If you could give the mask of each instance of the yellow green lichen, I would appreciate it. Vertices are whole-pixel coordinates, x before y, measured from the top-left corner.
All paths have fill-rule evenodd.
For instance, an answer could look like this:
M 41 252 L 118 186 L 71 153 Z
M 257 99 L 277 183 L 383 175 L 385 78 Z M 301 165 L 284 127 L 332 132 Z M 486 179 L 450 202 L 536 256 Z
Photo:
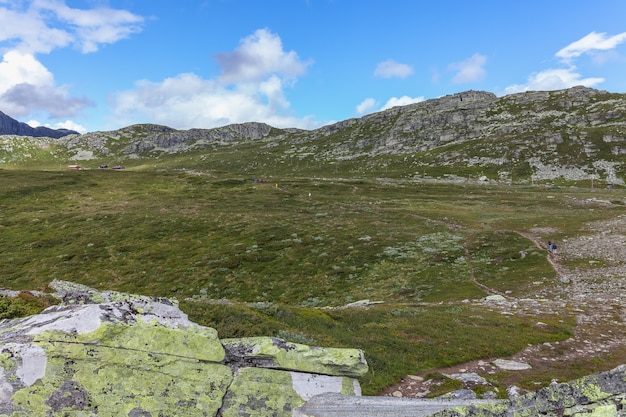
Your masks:
M 238 417 L 244 415 L 259 417 L 290 416 L 292 409 L 303 404 L 304 400 L 291 388 L 292 380 L 289 372 L 269 369 L 253 368 L 242 368 L 234 378 L 224 402 L 222 410 L 222 417 Z
M 100 416 L 128 415 L 133 409 L 136 416 L 145 411 L 157 415 L 172 415 L 181 413 L 187 416 L 214 415 L 222 404 L 222 398 L 232 378 L 231 369 L 220 363 L 224 358 L 224 351 L 214 329 L 192 326 L 176 329 L 163 326 L 157 322 L 145 323 L 140 321 L 129 325 L 118 323 L 104 323 L 96 330 L 90 333 L 76 334 L 59 331 L 46 331 L 33 336 L 33 343 L 43 348 L 48 359 L 45 376 L 30 386 L 17 390 L 13 396 L 14 417 L 20 414 L 60 416 L 69 411 L 89 414 L 95 409 Z
M 605 405 L 599 405 L 592 409 L 590 413 L 585 414 L 586 417 L 615 417 L 619 415 L 616 405 L 612 404 Z
M 6 352 L 4 353 L 0 353 L 0 367 L 6 370 L 13 369 L 16 367 L 16 364 L 10 353 Z
M 572 387 L 579 392 L 591 402 L 596 402 L 601 400 L 607 398 L 613 394 L 603 392 L 602 388 L 598 384 L 597 377 L 592 376 L 588 376 L 580 379 L 571 383 Z
M 358 381 L 355 380 L 351 378 L 342 378 L 342 388 L 340 393 L 346 395 L 350 395 L 352 396 L 361 394 L 360 390 L 360 386 L 357 392 Z
M 251 337 L 236 339 L 223 339 L 222 342 L 227 349 L 252 361 L 257 358 L 263 361 L 271 360 L 273 368 L 294 370 L 304 372 L 310 372 L 328 375 L 362 377 L 367 373 L 368 367 L 364 359 L 362 351 L 355 349 L 325 348 L 315 347 L 289 342 L 285 342 L 280 339 L 267 337 Z
M 508 405 L 505 402 L 497 402 L 465 406 L 451 407 L 440 411 L 433 414 L 433 417 L 461 417 L 465 416 L 478 417 L 486 417 L 503 416 L 507 415 L 506 413 Z
M 75 334 L 58 331 L 47 331 L 34 336 L 34 341 L 39 343 L 50 344 L 57 346 L 70 343 L 79 343 L 88 346 L 103 346 L 120 349 L 145 351 L 213 362 L 221 362 L 224 358 L 225 353 L 214 329 L 205 327 L 193 326 L 176 329 L 163 326 L 155 322 L 151 323 L 138 322 L 131 325 L 116 323 L 104 323 L 95 331 L 82 334 Z
M 232 378 L 231 369 L 223 365 L 145 351 L 113 348 L 75 343 L 51 343 L 46 347 L 49 359 L 45 378 L 30 386 L 17 391 L 12 398 L 16 409 L 35 415 L 61 416 L 68 410 L 86 412 L 96 408 L 98 416 L 112 416 L 127 415 L 133 409 L 146 411 L 152 414 L 196 416 L 215 415 L 222 403 L 222 398 Z M 68 380 L 73 384 L 68 389 Z M 70 405 L 64 408 L 63 401 Z

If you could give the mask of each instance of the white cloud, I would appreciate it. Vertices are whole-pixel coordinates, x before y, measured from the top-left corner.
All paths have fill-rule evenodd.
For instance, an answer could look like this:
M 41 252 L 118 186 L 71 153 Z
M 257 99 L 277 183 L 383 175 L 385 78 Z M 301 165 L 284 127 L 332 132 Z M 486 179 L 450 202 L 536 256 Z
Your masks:
M 388 100 L 382 107 L 378 107 L 378 102 L 372 98 L 368 98 L 362 101 L 356 108 L 357 114 L 362 115 L 372 113 L 389 109 L 398 106 L 405 106 L 411 104 L 420 102 L 426 99 L 423 97 L 415 97 L 403 96 L 401 97 L 393 97 Z
M 401 78 L 405 78 L 414 73 L 414 71 L 412 67 L 406 64 L 397 63 L 393 60 L 387 60 L 378 64 L 374 72 L 375 76 L 383 78 L 391 78 L 396 77 Z
M 54 49 L 74 45 L 86 53 L 96 51 L 101 44 L 110 44 L 128 37 L 134 33 L 141 31 L 144 19 L 127 11 L 102 7 L 87 10 L 68 7 L 63 0 L 34 0 L 33 1 L 0 3 L 0 42 L 9 42 L 10 46 L 4 50 L 15 49 L 25 53 L 48 53 Z
M 60 122 L 53 124 L 43 124 L 36 120 L 30 120 L 25 123 L 34 128 L 41 126 L 48 127 L 54 129 L 66 129 L 75 131 L 81 133 L 85 133 L 88 131 L 85 127 L 70 120 L 65 120 L 67 121 Z
M 51 128 L 58 129 L 67 129 L 76 131 L 80 133 L 85 133 L 88 131 L 86 127 L 74 122 L 70 120 L 66 120 L 66 121 L 59 122 L 55 124 L 50 126 Z
M 626 31 L 608 38 L 606 33 L 600 33 L 592 32 L 584 37 L 570 44 L 556 53 L 556 57 L 560 58 L 567 62 L 586 53 L 589 53 L 593 51 L 605 51 L 613 49 L 626 40 Z
M 283 51 L 280 36 L 261 29 L 241 41 L 239 46 L 232 52 L 221 53 L 215 57 L 223 71 L 216 79 L 205 79 L 193 73 L 185 73 L 157 82 L 144 80 L 137 82 L 134 89 L 119 92 L 110 97 L 116 125 L 125 125 L 146 120 L 180 129 L 199 128 L 208 128 L 252 121 L 262 121 L 278 128 L 296 127 L 306 129 L 316 128 L 322 125 L 311 118 L 296 118 L 291 111 L 291 103 L 285 98 L 285 89 L 294 83 L 297 76 L 303 74 L 309 63 L 301 61 L 294 51 Z
M 20 9 L 21 2 L 16 3 L 9 3 L 5 6 L 0 4 L 0 43 L 5 43 L 2 50 L 16 49 L 25 53 L 47 53 L 56 48 L 68 46 L 72 41 L 72 35 L 68 32 L 49 25 L 44 16 L 41 16 L 38 10 L 34 8 Z
M 505 88 L 505 94 L 509 94 L 527 91 L 545 91 L 563 89 L 580 85 L 592 87 L 603 82 L 604 78 L 583 78 L 582 75 L 576 72 L 574 67 L 566 69 L 549 69 L 539 72 L 531 74 L 525 84 L 516 84 Z
M 13 51 L 5 53 L 0 64 L 0 108 L 12 117 L 26 116 L 36 110 L 44 109 L 53 117 L 64 117 L 76 115 L 84 108 L 91 105 L 90 101 L 84 98 L 71 98 L 65 86 L 56 86 L 53 75 L 32 55 Z
M 73 45 L 84 53 L 96 51 L 100 45 L 115 42 L 141 30 L 143 18 L 127 11 L 101 7 L 93 9 L 78 9 L 67 6 L 63 0 L 29 0 L 27 1 L 0 1 L 0 52 L 3 56 L 0 65 L 0 107 L 13 117 L 20 117 L 43 111 L 47 112 L 52 118 L 74 116 L 92 103 L 85 98 L 71 97 L 68 86 L 56 85 L 53 74 L 36 58 L 36 54 L 46 54 L 55 49 Z
M 257 82 L 264 79 L 270 74 L 275 74 L 288 79 L 292 79 L 304 73 L 311 62 L 301 61 L 296 52 L 292 51 L 287 52 L 283 50 L 282 42 L 279 36 L 265 29 L 259 29 L 249 36 L 241 40 L 239 46 L 232 52 L 217 54 L 214 58 L 218 63 L 221 69 L 220 80 L 225 83 Z
M 15 51 L 10 51 L 3 55 L 3 59 L 0 63 L 0 94 L 4 93 L 10 88 L 18 84 L 25 83 L 30 83 L 36 85 L 50 85 L 54 84 L 54 78 L 51 72 L 30 54 L 22 53 Z
M 425 99 L 423 96 L 417 97 L 401 96 L 403 97 L 393 97 L 389 99 L 381 109 L 381 110 L 385 110 L 393 107 L 400 106 L 404 106 L 424 101 Z
M 46 9 L 55 13 L 59 20 L 67 23 L 75 29 L 75 42 L 84 53 L 97 51 L 100 44 L 111 44 L 128 37 L 133 34 L 141 31 L 144 20 L 141 16 L 135 15 L 125 10 L 114 9 L 103 7 L 90 10 L 73 9 L 56 0 L 39 0 L 35 2 L 44 10 Z
M 461 84 L 481 81 L 486 75 L 486 71 L 484 67 L 486 64 L 487 60 L 486 56 L 477 53 L 465 61 L 450 64 L 447 69 L 457 72 L 452 79 L 452 82 L 456 84 Z
M 356 106 L 356 110 L 357 114 L 361 115 L 372 112 L 375 107 L 377 106 L 377 101 L 373 98 L 367 98 L 364 100 Z
M 594 87 L 606 80 L 601 77 L 583 77 L 571 61 L 585 54 L 592 54 L 592 64 L 601 65 L 611 61 L 622 61 L 623 59 L 614 49 L 626 40 L 626 31 L 610 37 L 603 33 L 590 32 L 591 33 L 559 50 L 555 55 L 567 68 L 551 68 L 531 74 L 525 84 L 517 84 L 506 87 L 503 93 L 508 94 L 526 91 L 541 90 L 545 91 L 569 88 L 578 85 L 589 87 Z

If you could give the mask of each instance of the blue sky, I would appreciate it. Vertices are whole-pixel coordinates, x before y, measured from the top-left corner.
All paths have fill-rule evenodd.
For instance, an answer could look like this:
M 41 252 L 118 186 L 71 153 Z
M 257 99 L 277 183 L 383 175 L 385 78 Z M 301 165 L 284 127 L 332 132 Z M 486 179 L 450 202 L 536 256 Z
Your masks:
M 479 0 L 179 0 L 0 0 L 0 111 L 26 123 L 86 131 L 111 130 L 137 123 L 157 123 L 180 129 L 207 128 L 251 121 L 264 122 L 276 127 L 312 128 L 390 108 L 471 89 L 490 91 L 499 96 L 529 90 L 551 90 L 580 85 L 621 93 L 626 92 L 626 0 L 529 0 L 523 1 Z

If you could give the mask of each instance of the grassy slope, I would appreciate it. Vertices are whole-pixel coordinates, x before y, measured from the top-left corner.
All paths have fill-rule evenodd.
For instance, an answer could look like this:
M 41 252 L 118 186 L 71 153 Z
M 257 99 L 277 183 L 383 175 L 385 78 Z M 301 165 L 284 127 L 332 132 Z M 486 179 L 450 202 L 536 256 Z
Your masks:
M 53 278 L 71 280 L 104 289 L 192 299 L 181 304 L 193 320 L 216 327 L 222 336 L 273 335 L 307 343 L 364 348 L 372 369 L 363 383 L 365 393 L 373 394 L 407 374 L 471 360 L 512 354 L 530 343 L 563 340 L 571 336 L 571 322 L 564 311 L 564 317 L 506 317 L 460 302 L 487 295 L 471 281 L 468 253 L 477 279 L 495 290 L 522 297 L 537 280 L 552 285 L 556 278 L 542 251 L 513 231 L 542 227 L 558 228 L 564 235 L 577 234 L 585 222 L 616 216 L 616 209 L 575 204 L 575 200 L 594 198 L 618 199 L 617 190 L 599 192 L 570 188 L 554 189 L 385 182 L 369 180 L 320 180 L 288 177 L 262 184 L 230 174 L 193 175 L 180 171 L 62 171 L 0 170 L 0 285 L 14 289 L 44 289 Z M 322 310 L 311 307 L 337 306 L 361 299 L 381 300 L 386 303 L 368 310 Z M 223 298 L 252 304 L 212 304 L 206 300 Z M 538 320 L 550 325 L 539 328 L 534 325 Z

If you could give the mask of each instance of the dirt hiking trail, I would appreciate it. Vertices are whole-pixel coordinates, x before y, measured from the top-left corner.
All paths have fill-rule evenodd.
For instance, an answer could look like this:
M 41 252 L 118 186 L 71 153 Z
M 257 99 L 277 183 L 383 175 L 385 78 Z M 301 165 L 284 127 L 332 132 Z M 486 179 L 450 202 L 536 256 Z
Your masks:
M 542 315 L 574 314 L 576 321 L 574 336 L 566 341 L 529 346 L 511 357 L 500 358 L 530 365 L 530 371 L 520 370 L 507 374 L 507 384 L 512 385 L 526 376 L 527 372 L 540 373 L 544 370 L 562 369 L 581 360 L 626 352 L 626 213 L 609 220 L 587 224 L 584 235 L 570 237 L 558 243 L 558 254 L 547 253 L 547 239 L 558 231 L 538 228 L 527 231 L 512 231 L 533 242 L 536 247 L 545 250 L 547 259 L 558 276 L 556 285 L 540 287 L 537 292 L 522 299 L 512 298 L 480 283 L 474 275 L 468 241 L 464 246 L 470 268 L 472 282 L 489 295 L 502 295 L 498 301 L 482 300 L 483 304 L 493 310 L 509 315 L 515 314 Z M 434 381 L 426 380 L 425 373 L 413 375 L 408 375 L 399 383 L 387 389 L 381 394 L 399 397 L 416 398 L 429 396 Z M 483 376 L 499 372 L 492 362 L 497 358 L 488 358 L 447 368 L 429 370 L 427 374 L 440 373 L 447 375 L 476 373 Z M 437 221 L 456 231 L 464 229 L 457 225 Z M 570 269 L 564 265 L 564 261 L 572 261 L 579 266 Z

